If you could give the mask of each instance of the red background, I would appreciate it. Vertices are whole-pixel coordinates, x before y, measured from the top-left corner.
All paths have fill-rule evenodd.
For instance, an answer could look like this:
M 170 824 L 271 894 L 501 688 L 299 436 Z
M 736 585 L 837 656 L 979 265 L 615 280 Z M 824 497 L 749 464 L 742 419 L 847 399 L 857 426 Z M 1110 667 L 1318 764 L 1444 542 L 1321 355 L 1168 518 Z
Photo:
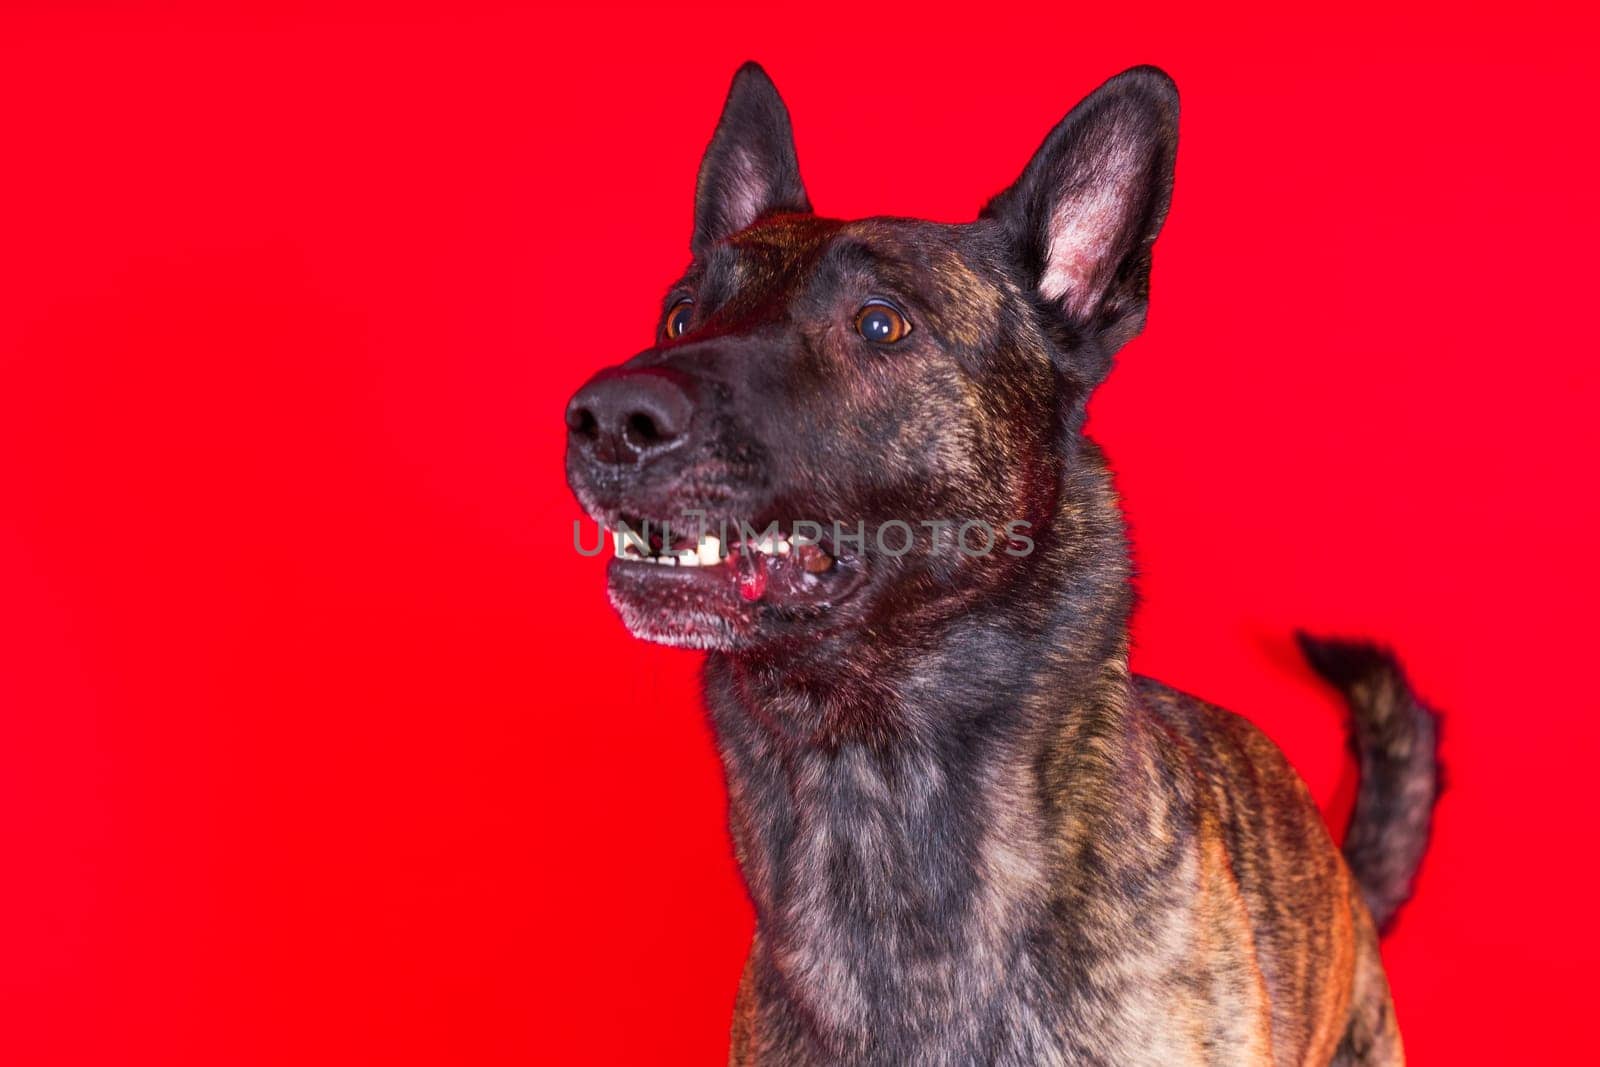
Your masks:
M 1392 640 L 1447 719 L 1448 790 L 1417 898 L 1385 949 L 1414 1063 L 1573 1063 L 1587 1040 L 1600 937 L 1593 919 L 1596 701 L 1588 682 L 1596 597 L 1595 109 L 1594 27 L 1532 2 L 1512 11 L 1308 9 L 1295 13 L 1097 4 L 1032 13 L 796 7 L 767 14 L 682 6 L 600 12 L 200 11 L 99 5 L 10 6 L 0 32 L 0 856 L 0 1060 L 10 1065 L 718 1063 L 750 920 L 724 834 L 722 783 L 695 692 L 696 657 L 630 641 L 605 604 L 600 562 L 576 557 L 561 466 L 563 401 L 587 374 L 648 344 L 660 291 L 685 263 L 693 172 L 736 63 L 760 58 L 789 98 L 811 197 L 822 212 L 964 218 L 1015 174 L 1053 121 L 1103 78 L 1138 61 L 1164 65 L 1185 94 L 1177 195 L 1157 253 L 1151 321 L 1095 404 L 1091 424 L 1118 468 L 1142 568 L 1136 667 L 1248 714 L 1281 743 L 1336 819 L 1350 792 L 1337 708 L 1288 651 L 1296 624 Z

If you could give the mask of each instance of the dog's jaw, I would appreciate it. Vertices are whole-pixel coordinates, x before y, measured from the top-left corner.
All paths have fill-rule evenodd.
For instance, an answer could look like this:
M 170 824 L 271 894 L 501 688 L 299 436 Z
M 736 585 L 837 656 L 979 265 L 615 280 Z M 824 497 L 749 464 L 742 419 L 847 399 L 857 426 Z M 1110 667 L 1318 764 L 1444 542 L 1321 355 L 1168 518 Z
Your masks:
M 801 640 L 837 622 L 836 614 L 870 584 L 871 568 L 862 556 L 846 554 L 822 537 L 791 535 L 787 525 L 774 522 L 763 525 L 732 522 L 685 534 L 662 544 L 659 526 L 655 542 L 626 523 L 612 535 L 615 555 L 608 565 L 608 596 L 630 633 L 642 639 L 679 648 L 731 651 L 779 642 Z M 822 525 L 808 522 L 808 530 Z

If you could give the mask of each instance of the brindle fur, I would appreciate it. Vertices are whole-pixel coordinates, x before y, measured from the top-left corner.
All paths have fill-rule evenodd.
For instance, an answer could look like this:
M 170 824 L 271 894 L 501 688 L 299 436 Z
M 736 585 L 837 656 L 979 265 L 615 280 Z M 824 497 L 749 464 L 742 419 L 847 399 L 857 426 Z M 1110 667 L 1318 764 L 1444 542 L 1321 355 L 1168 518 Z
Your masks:
M 1403 1057 L 1375 932 L 1405 897 L 1426 838 L 1436 784 L 1433 717 L 1412 696 L 1392 659 L 1368 646 L 1303 639 L 1315 667 L 1351 697 L 1364 782 L 1342 857 L 1304 785 L 1273 743 L 1243 719 L 1129 672 L 1127 626 L 1132 601 L 1128 543 L 1104 458 L 1082 432 L 1085 403 L 1118 348 L 1142 326 L 1152 243 L 1166 213 L 1176 144 L 1177 96 L 1165 74 L 1143 67 L 1111 81 L 1053 130 L 1022 178 L 968 226 L 886 219 L 847 223 L 814 218 L 798 176 L 785 109 L 758 67 L 740 71 L 698 183 L 693 266 L 667 297 L 694 296 L 696 328 L 627 364 L 693 381 L 700 428 L 691 446 L 639 470 L 612 471 L 571 450 L 573 488 L 596 516 L 781 506 L 790 515 L 881 521 L 955 516 L 1033 522 L 1034 553 L 967 558 L 941 551 L 924 529 L 917 554 L 872 563 L 866 592 L 830 609 L 711 620 L 670 628 L 634 602 L 618 606 L 641 635 L 709 648 L 704 681 L 727 777 L 734 844 L 759 921 L 734 1011 L 733 1065 L 1399 1064 Z M 850 336 L 850 314 L 866 293 L 895 293 L 915 323 L 913 344 L 878 353 Z M 1064 265 L 1052 235 L 1099 231 Z

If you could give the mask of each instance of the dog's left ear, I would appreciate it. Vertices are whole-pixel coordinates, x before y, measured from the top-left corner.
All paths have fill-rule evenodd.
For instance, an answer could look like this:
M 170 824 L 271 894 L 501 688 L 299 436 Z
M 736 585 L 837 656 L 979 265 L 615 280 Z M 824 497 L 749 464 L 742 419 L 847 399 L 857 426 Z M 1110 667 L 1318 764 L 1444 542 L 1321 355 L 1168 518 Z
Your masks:
M 1175 83 L 1161 70 L 1148 66 L 1131 69 L 1109 80 L 1077 106 L 1052 130 L 1016 183 L 988 203 L 982 215 L 1003 223 L 1039 297 L 1076 327 L 1095 337 L 1107 358 L 1142 329 L 1147 301 L 1151 248 L 1165 218 L 1170 201 L 1176 151 L 1179 104 Z
M 692 254 L 700 256 L 714 244 L 745 228 L 762 216 L 775 213 L 809 213 L 811 208 L 801 181 L 787 109 L 770 79 L 759 65 L 749 61 L 736 72 L 720 121 L 704 156 L 696 184 L 694 229 L 691 244 Z

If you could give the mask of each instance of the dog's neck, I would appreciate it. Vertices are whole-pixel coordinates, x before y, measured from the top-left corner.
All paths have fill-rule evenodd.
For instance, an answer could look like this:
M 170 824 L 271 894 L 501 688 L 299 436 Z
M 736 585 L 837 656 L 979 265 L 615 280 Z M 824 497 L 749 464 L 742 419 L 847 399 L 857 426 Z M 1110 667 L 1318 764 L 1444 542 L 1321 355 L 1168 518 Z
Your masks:
M 1052 1028 L 1047 1005 L 1024 1002 L 1044 988 L 1036 964 L 1062 926 L 1050 913 L 1085 819 L 1051 782 L 1118 773 L 1099 753 L 1128 751 L 1126 625 L 1130 597 L 1121 521 L 1102 468 L 1096 463 L 1066 488 L 1054 528 L 1041 532 L 1038 557 L 1005 595 L 936 626 L 831 650 L 839 657 L 831 684 L 759 659 L 713 656 L 707 661 L 707 692 L 726 769 L 735 846 L 759 921 L 750 977 L 759 999 L 786 1005 L 776 1015 L 839 1058 L 912 1054 L 928 1039 L 949 1048 L 950 1034 L 999 1026 Z M 1041 646 L 1055 650 L 1045 663 L 1036 660 Z

